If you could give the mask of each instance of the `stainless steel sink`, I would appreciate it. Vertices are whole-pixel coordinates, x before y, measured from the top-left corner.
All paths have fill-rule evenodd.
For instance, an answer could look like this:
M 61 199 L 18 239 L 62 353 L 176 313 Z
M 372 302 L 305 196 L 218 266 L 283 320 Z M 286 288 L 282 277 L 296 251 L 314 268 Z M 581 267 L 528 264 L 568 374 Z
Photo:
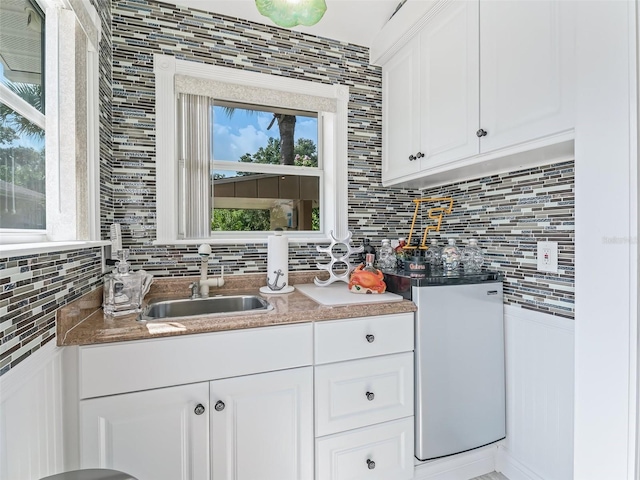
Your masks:
M 156 301 L 151 301 L 142 313 L 140 320 L 145 321 L 151 321 L 169 318 L 188 317 L 193 316 L 234 314 L 243 313 L 247 314 L 262 313 L 266 313 L 274 308 L 264 299 L 258 296 L 246 295 L 237 295 L 235 296 L 220 296 L 205 298 Z

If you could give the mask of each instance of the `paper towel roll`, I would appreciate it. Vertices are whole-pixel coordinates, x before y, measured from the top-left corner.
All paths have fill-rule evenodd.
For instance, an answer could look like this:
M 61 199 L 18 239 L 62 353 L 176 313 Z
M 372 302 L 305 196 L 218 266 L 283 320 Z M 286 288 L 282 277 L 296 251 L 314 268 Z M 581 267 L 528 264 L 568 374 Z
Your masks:
M 275 234 L 268 237 L 267 280 L 267 286 L 260 290 L 267 293 L 287 293 L 293 290 L 288 281 L 288 238 L 283 235 L 281 231 L 276 231 Z

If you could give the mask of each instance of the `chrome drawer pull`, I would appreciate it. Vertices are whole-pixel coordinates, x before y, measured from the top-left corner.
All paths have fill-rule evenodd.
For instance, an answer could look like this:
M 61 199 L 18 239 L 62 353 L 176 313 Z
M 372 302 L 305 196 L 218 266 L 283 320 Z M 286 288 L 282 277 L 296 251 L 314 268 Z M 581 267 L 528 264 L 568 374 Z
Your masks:
M 374 400 L 375 396 L 373 392 L 366 392 L 366 396 L 367 400 L 372 401 Z
M 374 335 L 370 334 L 367 334 L 366 337 L 365 337 L 368 343 L 373 343 L 375 339 Z
M 487 295 L 497 295 L 498 293 L 498 291 L 496 290 L 489 290 L 491 291 L 487 291 Z
M 368 470 L 369 469 L 371 470 L 375 469 L 375 462 L 370 459 L 367 459 Z

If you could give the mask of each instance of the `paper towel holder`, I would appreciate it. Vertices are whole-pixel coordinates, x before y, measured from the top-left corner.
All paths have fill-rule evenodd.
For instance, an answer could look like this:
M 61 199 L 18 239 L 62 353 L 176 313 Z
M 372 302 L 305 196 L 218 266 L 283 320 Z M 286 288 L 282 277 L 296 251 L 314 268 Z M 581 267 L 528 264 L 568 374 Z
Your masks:
M 270 282 L 268 270 L 266 280 L 267 285 L 260 288 L 260 292 L 264 294 L 281 294 L 290 293 L 296 289 L 292 286 L 287 284 L 287 279 L 288 275 L 275 265 L 276 269 L 272 272 L 275 276 L 274 280 Z M 275 228 L 275 236 L 281 236 L 283 232 L 283 228 Z M 283 279 L 282 284 L 278 285 L 281 276 Z M 270 264 L 268 267 L 272 267 Z

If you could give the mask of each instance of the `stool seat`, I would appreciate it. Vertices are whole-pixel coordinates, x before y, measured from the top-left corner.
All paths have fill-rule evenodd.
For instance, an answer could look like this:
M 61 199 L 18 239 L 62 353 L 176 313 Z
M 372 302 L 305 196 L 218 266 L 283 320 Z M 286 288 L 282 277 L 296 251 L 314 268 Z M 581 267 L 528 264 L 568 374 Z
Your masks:
M 122 472 L 109 469 L 82 469 L 58 474 L 42 478 L 41 480 L 136 480 L 134 477 Z

